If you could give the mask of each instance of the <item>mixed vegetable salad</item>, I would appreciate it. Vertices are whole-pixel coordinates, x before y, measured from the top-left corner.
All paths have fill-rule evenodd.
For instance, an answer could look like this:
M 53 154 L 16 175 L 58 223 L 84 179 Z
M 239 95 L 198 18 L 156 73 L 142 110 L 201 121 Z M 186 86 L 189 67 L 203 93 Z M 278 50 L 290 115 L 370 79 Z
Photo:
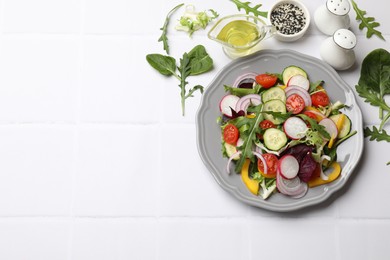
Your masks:
M 240 174 L 243 181 L 251 193 L 264 199 L 277 192 L 296 198 L 302 198 L 310 188 L 337 180 L 341 172 L 341 167 L 337 160 L 337 146 L 357 132 L 351 130 L 351 119 L 342 111 L 346 106 L 339 101 L 332 103 L 326 91 L 323 87 L 324 81 L 310 82 L 307 72 L 300 67 L 292 65 L 287 67 L 280 73 L 247 73 L 242 75 L 230 86 L 224 86 L 227 93 L 221 100 L 219 106 L 222 116 L 218 119 L 221 126 L 223 155 L 229 158 L 226 171 L 230 174 L 233 170 L 233 161 L 235 172 Z

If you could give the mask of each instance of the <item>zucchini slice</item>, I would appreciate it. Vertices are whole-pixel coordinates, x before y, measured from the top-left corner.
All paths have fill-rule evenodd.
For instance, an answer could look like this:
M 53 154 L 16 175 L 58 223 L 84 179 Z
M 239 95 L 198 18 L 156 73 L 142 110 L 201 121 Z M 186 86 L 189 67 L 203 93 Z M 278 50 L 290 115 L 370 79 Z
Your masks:
M 306 78 L 308 78 L 306 71 L 305 71 L 301 68 L 297 66 L 292 65 L 287 67 L 283 70 L 282 75 L 283 81 L 286 86 L 288 82 L 291 77 L 295 75 L 301 75 L 305 77 Z

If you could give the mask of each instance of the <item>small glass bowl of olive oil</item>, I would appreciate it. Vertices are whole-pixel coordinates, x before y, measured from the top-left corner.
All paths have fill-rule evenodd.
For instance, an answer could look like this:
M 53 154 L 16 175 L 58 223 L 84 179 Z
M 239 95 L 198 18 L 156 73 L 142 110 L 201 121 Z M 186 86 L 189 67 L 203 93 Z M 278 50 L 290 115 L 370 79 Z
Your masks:
M 264 21 L 256 17 L 249 15 L 240 14 L 238 15 L 232 15 L 224 17 L 217 21 L 217 22 L 208 33 L 209 38 L 221 44 L 225 53 L 231 58 L 235 58 L 245 56 L 259 50 L 254 47 L 261 41 L 273 35 L 276 31 L 275 27 L 270 25 L 266 25 Z

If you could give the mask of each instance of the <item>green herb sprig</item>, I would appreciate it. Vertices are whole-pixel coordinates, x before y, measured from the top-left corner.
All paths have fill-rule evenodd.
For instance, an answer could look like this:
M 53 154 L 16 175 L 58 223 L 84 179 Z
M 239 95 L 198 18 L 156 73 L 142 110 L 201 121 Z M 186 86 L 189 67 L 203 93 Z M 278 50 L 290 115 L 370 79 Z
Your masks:
M 378 37 L 383 40 L 385 40 L 381 32 L 374 28 L 380 27 L 380 23 L 375 21 L 375 17 L 366 17 L 367 12 L 359 8 L 354 0 L 351 0 L 352 6 L 356 14 L 356 20 L 360 22 L 359 27 L 360 31 L 367 27 L 366 37 L 371 39 L 372 35 L 376 35 Z
M 147 62 L 155 69 L 161 74 L 167 76 L 173 76 L 179 80 L 180 82 L 179 86 L 181 90 L 180 94 L 181 98 L 182 115 L 185 116 L 185 100 L 190 97 L 193 97 L 194 92 L 199 91 L 203 94 L 203 86 L 197 85 L 187 91 L 186 87 L 188 83 L 186 79 L 190 76 L 198 75 L 206 72 L 212 69 L 213 65 L 213 61 L 207 52 L 204 46 L 200 45 L 196 45 L 189 53 L 184 53 L 180 61 L 179 66 L 176 65 L 176 61 L 174 57 L 157 54 L 148 54 L 146 57 Z M 175 71 L 178 70 L 178 73 Z
M 253 7 L 250 6 L 251 2 L 242 2 L 238 0 L 231 0 L 237 7 L 238 10 L 244 9 L 247 15 L 248 14 L 252 13 L 253 15 L 257 17 L 261 16 L 265 18 L 267 18 L 268 14 L 268 12 L 264 11 L 260 11 L 259 8 L 263 5 L 259 4 L 258 4 Z
M 165 53 L 169 54 L 169 47 L 167 33 L 170 17 L 175 11 L 184 5 L 184 3 L 183 3 L 174 7 L 167 15 L 165 19 L 165 21 L 161 29 L 162 33 L 159 39 L 158 38 L 158 42 L 163 42 L 163 49 L 167 52 Z
M 359 82 L 355 87 L 357 92 L 365 101 L 371 105 L 379 108 L 379 117 L 381 121 L 378 129 L 375 125 L 372 130 L 367 126 L 364 130 L 364 136 L 370 138 L 370 141 L 376 140 L 377 141 L 385 141 L 390 142 L 390 136 L 383 128 L 390 118 L 390 106 L 386 103 L 385 96 L 390 93 L 390 53 L 386 50 L 380 48 L 372 51 L 363 60 Z

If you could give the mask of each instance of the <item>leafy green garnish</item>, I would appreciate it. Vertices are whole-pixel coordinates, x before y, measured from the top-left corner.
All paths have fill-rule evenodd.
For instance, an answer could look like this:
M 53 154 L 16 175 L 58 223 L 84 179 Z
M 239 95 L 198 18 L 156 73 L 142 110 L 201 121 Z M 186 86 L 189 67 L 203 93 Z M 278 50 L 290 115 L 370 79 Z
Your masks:
M 260 92 L 261 88 L 262 87 L 258 84 L 257 84 L 252 88 L 241 88 L 233 87 L 226 85 L 224 85 L 224 87 L 225 91 L 230 93 L 234 95 L 236 95 L 240 97 L 250 94 L 257 94 Z
M 201 29 L 205 29 L 210 22 L 218 17 L 219 17 L 219 15 L 215 10 L 211 9 L 209 9 L 207 13 L 207 11 L 200 12 L 196 12 L 194 7 L 192 5 L 188 5 L 184 14 L 181 18 L 180 17 L 179 24 L 175 27 L 177 30 L 186 31 L 191 36 L 194 32 Z
M 377 141 L 385 141 L 390 142 L 390 136 L 383 128 L 390 118 L 390 108 L 385 99 L 385 95 L 390 94 L 390 53 L 386 50 L 378 48 L 374 50 L 367 55 L 363 61 L 359 81 L 355 88 L 360 97 L 362 97 L 365 101 L 371 105 L 379 108 L 379 118 L 382 120 L 378 129 L 375 125 L 371 131 L 367 126 L 364 130 L 364 137 L 370 137 L 370 141 L 376 140 Z
M 205 49 L 203 45 L 197 45 L 188 53 L 184 53 L 180 60 L 180 64 L 177 68 L 179 74 L 176 73 L 176 60 L 172 57 L 159 54 L 148 54 L 146 58 L 149 64 L 155 69 L 162 74 L 166 76 L 173 76 L 179 80 L 180 82 L 179 86 L 181 90 L 181 99 L 182 115 L 185 116 L 185 100 L 190 97 L 193 97 L 193 93 L 198 90 L 203 94 L 203 86 L 197 85 L 187 91 L 186 88 L 188 82 L 186 81 L 187 77 L 201 74 L 206 72 L 212 69 L 213 65 L 213 60 L 208 54 Z
M 367 27 L 366 37 L 370 39 L 372 35 L 376 35 L 378 37 L 383 40 L 385 40 L 381 32 L 375 29 L 376 28 L 380 26 L 380 23 L 376 22 L 374 17 L 366 17 L 367 12 L 363 10 L 359 9 L 359 8 L 354 0 L 351 0 L 352 5 L 354 10 L 356 14 L 356 20 L 360 22 L 359 27 L 360 31 Z
M 167 15 L 165 19 L 165 21 L 162 28 L 159 29 L 163 32 L 158 40 L 158 42 L 163 42 L 163 49 L 167 52 L 165 53 L 169 54 L 169 47 L 167 33 L 168 26 L 170 18 L 171 15 L 178 9 L 182 6 L 185 4 L 183 3 L 174 7 Z
M 258 17 L 261 16 L 265 18 L 267 18 L 268 12 L 258 10 L 262 5 L 263 4 L 258 4 L 253 7 L 250 6 L 251 2 L 242 2 L 238 0 L 230 0 L 235 4 L 236 4 L 238 10 L 244 9 L 247 15 L 248 14 L 252 13 L 254 16 Z
M 311 118 L 306 115 L 302 114 L 298 114 L 300 115 L 297 115 L 309 123 L 312 130 L 318 131 L 321 135 L 327 139 L 329 139 L 331 138 L 329 133 L 326 131 L 324 126 L 318 124 L 317 121 Z
M 370 137 L 369 141 L 370 140 L 371 141 L 375 140 L 379 142 L 380 141 L 385 141 L 390 142 L 390 136 L 383 128 L 381 131 L 376 128 L 378 127 L 374 126 L 373 126 L 372 130 L 368 127 L 367 126 L 364 130 L 364 136 L 366 137 Z
M 239 160 L 237 161 L 235 169 L 236 172 L 241 172 L 241 170 L 246 158 L 253 160 L 254 158 L 252 151 L 255 142 L 257 138 L 256 135 L 260 130 L 259 123 L 263 120 L 263 116 L 261 112 L 262 106 L 263 105 L 259 105 L 253 108 L 256 115 L 254 118 L 243 117 L 239 117 L 233 120 L 233 124 L 240 129 L 240 137 L 243 141 L 243 144 L 237 148 L 242 152 Z
M 379 118 L 382 119 L 380 130 L 382 130 L 383 126 L 389 118 L 389 115 L 383 117 L 383 113 L 385 110 L 388 114 L 390 112 L 390 108 L 383 97 L 387 94 L 390 94 L 390 54 L 387 50 L 381 49 L 376 49 L 368 54 L 363 61 L 362 65 L 360 78 L 356 89 L 360 97 L 364 98 L 364 101 L 374 106 L 379 107 Z

